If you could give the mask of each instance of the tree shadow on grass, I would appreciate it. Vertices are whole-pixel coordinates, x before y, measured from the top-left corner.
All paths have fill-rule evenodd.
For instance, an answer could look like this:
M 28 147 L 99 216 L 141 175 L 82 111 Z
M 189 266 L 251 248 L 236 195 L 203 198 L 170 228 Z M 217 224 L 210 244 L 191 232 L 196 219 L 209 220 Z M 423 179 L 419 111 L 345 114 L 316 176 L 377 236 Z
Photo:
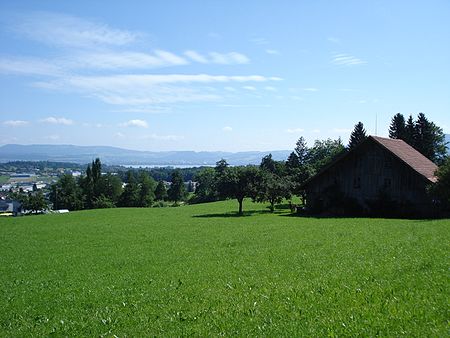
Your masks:
M 216 213 L 210 214 L 193 215 L 192 217 L 197 218 L 231 218 L 235 217 L 235 218 L 252 216 L 255 215 L 270 214 L 270 210 L 251 210 L 247 211 L 244 211 L 241 215 L 237 212 Z

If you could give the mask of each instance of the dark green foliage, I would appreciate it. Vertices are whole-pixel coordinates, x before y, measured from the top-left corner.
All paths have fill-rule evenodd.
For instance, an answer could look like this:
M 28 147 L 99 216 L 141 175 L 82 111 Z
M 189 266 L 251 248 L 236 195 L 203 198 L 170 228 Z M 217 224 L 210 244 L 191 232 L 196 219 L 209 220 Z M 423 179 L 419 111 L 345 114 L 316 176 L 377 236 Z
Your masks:
M 391 123 L 389 129 L 389 137 L 393 139 L 398 139 L 405 140 L 407 139 L 406 130 L 406 124 L 405 119 L 403 115 L 399 113 L 398 113 L 392 118 Z
M 34 213 L 40 212 L 46 210 L 48 206 L 42 191 L 35 191 L 31 193 L 29 193 L 27 198 L 24 202 L 22 207 L 24 208 L 22 209 L 28 210 Z
M 164 201 L 168 199 L 168 196 L 166 187 L 163 181 L 159 181 L 155 189 L 155 200 L 158 201 Z
M 218 194 L 216 188 L 216 173 L 214 168 L 205 168 L 196 175 L 194 179 L 197 183 L 197 186 L 195 192 L 194 198 L 192 202 L 197 203 L 210 202 L 214 201 L 218 199 Z
M 119 206 L 124 207 L 138 207 L 140 203 L 140 194 L 139 196 L 140 191 L 138 183 L 132 171 L 128 171 L 127 176 L 127 180 L 126 185 L 121 195 L 119 203 Z
M 450 158 L 447 158 L 444 162 L 438 169 L 436 172 L 437 182 L 432 186 L 431 191 L 433 195 L 440 205 L 444 210 L 450 211 Z
M 243 202 L 244 198 L 249 197 L 255 198 L 257 193 L 258 181 L 258 169 L 252 166 L 242 167 L 228 167 L 227 163 L 220 161 L 216 167 L 217 181 L 217 191 L 220 198 L 226 198 L 237 199 L 239 206 L 238 212 L 241 216 L 243 212 Z
M 176 170 L 172 173 L 170 189 L 169 187 L 168 191 L 168 199 L 176 203 L 185 199 L 186 197 L 186 188 L 180 171 Z
M 258 174 L 258 183 L 254 200 L 258 202 L 268 202 L 270 211 L 273 212 L 275 207 L 275 204 L 280 203 L 286 198 L 289 199 L 291 196 L 291 190 L 290 181 L 283 177 L 281 177 L 265 169 L 261 169 Z
M 444 158 L 446 154 L 445 140 L 445 136 L 442 129 L 434 124 L 427 119 L 423 113 L 419 113 L 415 123 L 414 134 L 414 145 L 417 150 L 432 161 L 437 163 L 441 162 Z
M 416 121 L 414 121 L 412 115 L 410 115 L 406 123 L 404 121 L 403 115 L 398 113 L 392 118 L 389 134 L 390 138 L 401 139 L 413 147 L 433 162 L 438 163 L 442 163 L 446 156 L 446 147 L 445 136 L 442 129 L 426 118 L 425 114 L 421 113 L 418 114 Z
M 306 140 L 302 137 L 300 137 L 296 143 L 296 146 L 294 150 L 298 160 L 300 164 L 304 164 L 308 161 L 309 157 L 309 149 L 308 149 Z
M 340 138 L 336 140 L 326 139 L 328 140 L 316 140 L 313 147 L 309 149 L 308 154 L 308 160 L 306 164 L 309 164 L 313 168 L 315 173 L 319 171 L 324 167 L 329 164 L 339 155 L 340 155 L 346 151 L 344 146 Z
M 358 122 L 354 127 L 354 128 L 350 136 L 350 138 L 348 148 L 350 150 L 354 149 L 354 148 L 367 138 L 366 129 L 365 131 L 364 126 L 362 122 Z
M 300 162 L 298 157 L 295 152 L 291 152 L 287 160 L 286 159 L 285 167 L 288 175 L 292 174 L 296 169 L 300 168 Z
M 143 207 L 148 207 L 152 205 L 155 199 L 155 194 L 154 192 L 156 183 L 155 182 L 147 173 L 148 172 L 143 171 L 140 175 L 139 180 L 139 199 L 138 206 Z
M 115 203 L 109 198 L 103 195 L 98 196 L 93 202 L 93 208 L 96 209 L 114 208 L 115 207 Z
M 53 209 L 56 210 L 60 209 L 77 210 L 83 209 L 83 196 L 82 191 L 80 187 L 71 174 L 65 174 L 59 178 L 58 182 L 52 185 L 51 188 L 49 197 L 51 202 L 53 203 Z
M 100 195 L 97 199 L 102 196 L 107 198 L 111 203 L 116 204 L 119 202 L 120 197 L 122 193 L 122 181 L 117 175 L 113 175 L 109 173 L 101 176 L 98 183 L 98 187 Z

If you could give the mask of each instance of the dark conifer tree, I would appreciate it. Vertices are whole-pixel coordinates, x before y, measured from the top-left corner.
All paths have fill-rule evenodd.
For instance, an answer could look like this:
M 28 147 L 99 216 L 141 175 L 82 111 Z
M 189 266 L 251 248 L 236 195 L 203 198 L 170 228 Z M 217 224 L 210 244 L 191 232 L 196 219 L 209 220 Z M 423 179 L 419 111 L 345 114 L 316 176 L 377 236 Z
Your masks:
M 350 136 L 349 144 L 348 146 L 349 150 L 353 149 L 354 148 L 360 143 L 366 139 L 367 137 L 366 131 L 362 122 L 358 122 L 355 126 Z
M 399 113 L 398 113 L 392 118 L 389 130 L 389 137 L 393 139 L 398 139 L 405 140 L 406 136 L 406 124 L 405 119 L 403 115 Z

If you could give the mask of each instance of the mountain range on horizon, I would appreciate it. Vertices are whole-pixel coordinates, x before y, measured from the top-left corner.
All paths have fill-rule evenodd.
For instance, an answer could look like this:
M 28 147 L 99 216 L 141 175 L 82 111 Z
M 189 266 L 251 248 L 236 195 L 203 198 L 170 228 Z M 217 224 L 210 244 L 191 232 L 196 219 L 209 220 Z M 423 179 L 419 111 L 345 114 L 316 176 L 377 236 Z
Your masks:
M 233 152 L 215 151 L 145 151 L 133 150 L 110 146 L 89 146 L 37 144 L 31 145 L 7 144 L 0 147 L 0 162 L 17 161 L 45 161 L 68 162 L 83 164 L 88 163 L 97 157 L 101 159 L 103 163 L 111 165 L 214 165 L 218 160 L 225 159 L 230 165 L 236 165 L 259 164 L 264 156 L 272 154 L 273 159 L 278 161 L 287 159 L 292 150 L 256 151 Z M 446 134 L 445 137 L 447 144 L 448 153 L 450 154 L 450 134 Z
M 231 152 L 213 151 L 162 151 L 160 152 L 131 150 L 117 147 L 107 146 L 89 146 L 37 144 L 31 145 L 7 144 L 0 147 L 0 162 L 17 161 L 45 161 L 68 162 L 78 163 L 82 164 L 91 162 L 95 158 L 100 158 L 103 163 L 111 165 L 214 165 L 218 160 L 225 159 L 231 165 L 259 164 L 263 156 L 271 154 L 275 160 L 286 160 L 292 150 L 260 151 Z

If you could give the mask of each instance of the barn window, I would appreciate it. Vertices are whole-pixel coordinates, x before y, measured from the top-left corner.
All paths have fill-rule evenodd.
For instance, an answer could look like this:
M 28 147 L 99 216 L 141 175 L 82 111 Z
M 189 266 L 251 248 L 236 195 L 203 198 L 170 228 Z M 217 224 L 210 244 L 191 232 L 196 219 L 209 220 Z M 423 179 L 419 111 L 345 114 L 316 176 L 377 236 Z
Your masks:
M 353 182 L 354 184 L 353 185 L 355 189 L 357 189 L 361 188 L 361 181 L 360 177 L 356 177 L 358 178 L 354 178 L 354 182 Z
M 384 187 L 386 188 L 390 188 L 392 184 L 392 182 L 390 178 L 385 178 L 384 181 Z

